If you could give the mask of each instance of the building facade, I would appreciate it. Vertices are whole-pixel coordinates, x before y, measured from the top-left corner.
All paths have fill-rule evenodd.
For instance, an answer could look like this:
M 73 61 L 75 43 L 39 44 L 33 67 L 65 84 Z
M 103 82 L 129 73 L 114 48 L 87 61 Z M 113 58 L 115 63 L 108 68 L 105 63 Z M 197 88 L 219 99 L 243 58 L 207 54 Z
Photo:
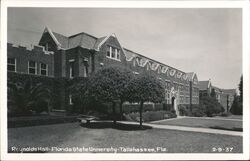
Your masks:
M 116 36 L 113 34 L 99 38 L 93 36 L 86 33 L 81 33 L 67 37 L 61 34 L 53 32 L 48 28 L 45 28 L 38 45 L 30 49 L 24 47 L 8 44 L 8 72 L 14 72 L 22 74 L 27 74 L 36 75 L 54 78 L 65 78 L 70 79 L 78 77 L 87 77 L 91 74 L 105 67 L 116 65 L 128 68 L 135 74 L 141 74 L 145 72 L 153 72 L 157 77 L 165 82 L 165 104 L 171 104 L 178 111 L 177 105 L 182 104 L 190 105 L 195 104 L 199 104 L 199 88 L 197 75 L 193 72 L 187 73 L 142 55 L 124 47 L 120 44 Z M 66 103 L 71 103 L 70 98 Z
M 230 109 L 233 103 L 235 95 L 236 95 L 236 89 L 223 89 L 213 86 L 210 79 L 207 81 L 199 81 L 199 94 L 200 98 L 207 96 L 211 96 L 211 95 L 213 89 L 215 93 L 215 96 L 218 102 L 223 106 L 225 111 L 228 112 Z

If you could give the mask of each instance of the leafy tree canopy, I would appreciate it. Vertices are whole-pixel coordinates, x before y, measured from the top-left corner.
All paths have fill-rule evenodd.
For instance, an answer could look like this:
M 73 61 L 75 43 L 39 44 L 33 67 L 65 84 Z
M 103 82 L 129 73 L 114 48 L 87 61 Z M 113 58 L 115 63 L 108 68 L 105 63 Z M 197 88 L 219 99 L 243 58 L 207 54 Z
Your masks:
M 240 96 L 240 100 L 242 103 L 243 97 L 243 76 L 241 76 L 239 86 Z
M 20 113 L 27 114 L 31 111 L 33 110 L 34 111 L 41 112 L 42 109 L 39 109 L 41 104 L 44 102 L 48 102 L 48 101 L 50 98 L 50 90 L 44 86 L 40 83 L 37 84 L 33 83 L 31 79 L 28 80 L 23 82 L 18 82 L 14 83 L 12 82 L 8 82 L 8 93 L 10 100 L 9 98 L 9 103 L 15 106 L 16 107 L 15 112 Z
M 130 102 L 146 102 L 148 101 L 156 103 L 159 102 L 163 101 L 165 91 L 163 83 L 160 80 L 153 76 L 148 74 L 139 74 L 134 80 L 130 82 L 128 89 L 129 89 L 129 98 Z
M 216 98 L 216 95 L 215 90 L 216 89 L 212 88 L 211 95 L 211 97 Z
M 105 102 L 110 102 L 119 101 L 125 97 L 126 89 L 128 82 L 132 79 L 132 75 L 131 71 L 128 70 L 121 67 L 116 66 L 112 66 L 112 67 L 103 68 L 102 70 L 97 71 L 97 73 L 93 74 L 90 78 L 88 86 L 89 92 L 90 97 L 94 98 L 94 100 L 97 100 Z

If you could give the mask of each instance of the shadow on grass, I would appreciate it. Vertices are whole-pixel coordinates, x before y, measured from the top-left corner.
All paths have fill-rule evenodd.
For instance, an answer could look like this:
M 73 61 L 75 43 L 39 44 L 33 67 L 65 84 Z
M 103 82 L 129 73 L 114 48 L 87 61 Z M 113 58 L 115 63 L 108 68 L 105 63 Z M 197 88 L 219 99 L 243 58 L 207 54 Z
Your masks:
M 92 122 L 88 124 L 85 123 L 81 123 L 80 126 L 87 128 L 96 129 L 100 129 L 111 128 L 119 130 L 132 131 L 139 130 L 143 130 L 152 129 L 152 127 L 151 126 L 147 126 L 143 125 L 142 128 L 139 126 L 139 122 L 138 125 L 132 124 L 125 124 L 119 123 L 113 124 L 113 122 Z
M 214 129 L 226 130 L 233 131 L 237 131 L 242 132 L 243 130 L 243 128 L 234 128 L 236 127 L 230 128 L 226 128 L 218 126 L 211 126 L 213 127 L 208 127 Z

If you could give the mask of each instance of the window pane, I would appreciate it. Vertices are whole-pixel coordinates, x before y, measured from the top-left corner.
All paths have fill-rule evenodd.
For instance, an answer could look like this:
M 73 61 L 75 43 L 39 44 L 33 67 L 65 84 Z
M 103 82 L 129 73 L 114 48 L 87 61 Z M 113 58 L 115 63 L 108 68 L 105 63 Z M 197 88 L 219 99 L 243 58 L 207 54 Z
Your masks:
M 47 70 L 45 69 L 47 69 L 47 65 L 43 63 L 41 63 L 41 69 Z
M 117 59 L 121 60 L 120 59 L 120 50 L 117 49 Z
M 74 62 L 70 62 L 70 77 L 73 78 L 74 76 Z
M 35 74 L 35 69 L 33 68 L 29 68 L 29 73 L 31 74 Z
M 112 58 L 115 58 L 115 50 L 116 49 L 112 48 Z
M 107 56 L 110 57 L 110 48 L 111 47 L 107 46 Z
M 8 65 L 7 70 L 10 71 L 15 71 L 15 65 Z
M 8 58 L 8 64 L 15 64 L 15 58 Z
M 33 61 L 29 61 L 29 67 L 31 67 L 35 68 L 35 62 Z
M 47 75 L 47 71 L 45 70 L 41 70 L 41 75 Z

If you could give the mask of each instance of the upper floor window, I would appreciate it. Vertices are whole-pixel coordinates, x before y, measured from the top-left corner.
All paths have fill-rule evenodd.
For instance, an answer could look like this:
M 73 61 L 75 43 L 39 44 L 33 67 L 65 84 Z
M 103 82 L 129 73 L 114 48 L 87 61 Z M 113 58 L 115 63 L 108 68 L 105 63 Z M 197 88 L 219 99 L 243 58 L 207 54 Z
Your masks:
M 43 75 L 47 76 L 48 74 L 48 65 L 43 63 L 41 63 L 40 66 L 40 74 Z
M 37 63 L 34 61 L 29 61 L 28 64 L 28 73 L 31 74 L 37 74 Z
M 70 60 L 69 61 L 69 77 L 72 78 L 73 78 L 75 73 L 74 72 L 74 59 Z
M 107 45 L 107 50 L 106 57 L 117 60 L 120 60 L 120 50 L 114 47 L 108 46 Z
M 7 67 L 8 72 L 9 71 L 13 71 L 16 72 L 16 59 L 14 58 L 8 58 Z

